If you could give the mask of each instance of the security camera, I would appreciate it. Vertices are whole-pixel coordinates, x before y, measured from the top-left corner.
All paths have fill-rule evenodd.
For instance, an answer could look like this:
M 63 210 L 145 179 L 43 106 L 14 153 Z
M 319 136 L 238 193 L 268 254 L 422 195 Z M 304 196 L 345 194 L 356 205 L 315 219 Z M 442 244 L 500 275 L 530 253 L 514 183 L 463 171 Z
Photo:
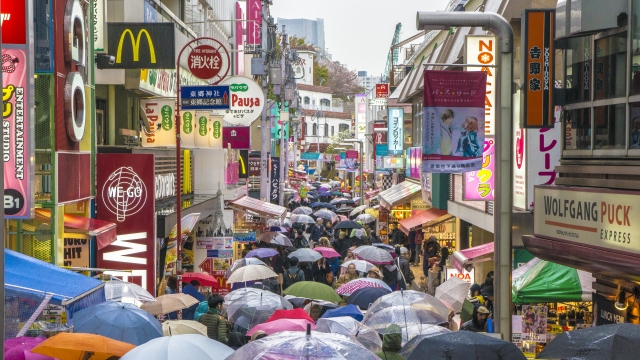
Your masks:
M 110 65 L 114 65 L 115 63 L 115 57 L 110 55 L 107 56 L 108 60 L 108 64 Z
M 96 54 L 95 57 L 96 65 L 99 69 L 106 68 L 107 68 L 115 64 L 115 57 L 111 55 L 105 54 Z

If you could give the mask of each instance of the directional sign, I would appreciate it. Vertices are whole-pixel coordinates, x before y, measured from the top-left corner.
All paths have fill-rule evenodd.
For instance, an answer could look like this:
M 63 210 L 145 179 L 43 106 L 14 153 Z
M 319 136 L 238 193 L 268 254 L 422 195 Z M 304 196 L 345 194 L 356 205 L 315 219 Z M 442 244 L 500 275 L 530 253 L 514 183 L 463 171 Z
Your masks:
M 387 104 L 387 99 L 385 98 L 381 98 L 377 99 L 369 99 L 368 105 L 373 106 L 386 106 Z
M 181 100 L 180 105 L 183 110 L 225 110 L 230 108 L 230 100 L 229 98 L 230 90 L 228 85 L 211 86 L 207 85 L 202 85 L 198 86 L 182 86 L 180 93 Z
M 213 269 L 213 259 L 211 258 L 206 258 L 198 267 L 206 273 L 210 273 Z

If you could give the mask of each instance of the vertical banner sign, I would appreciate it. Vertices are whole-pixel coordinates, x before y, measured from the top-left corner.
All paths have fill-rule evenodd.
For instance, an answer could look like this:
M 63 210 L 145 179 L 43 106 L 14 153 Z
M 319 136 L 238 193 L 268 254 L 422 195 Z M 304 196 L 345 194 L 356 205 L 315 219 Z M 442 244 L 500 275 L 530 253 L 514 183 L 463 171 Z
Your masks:
M 213 149 L 223 149 L 223 118 L 220 116 L 210 116 L 212 127 L 211 131 L 210 146 Z
M 243 49 L 244 39 L 244 28 L 243 26 L 244 14 L 239 2 L 236 2 L 236 13 L 235 34 L 235 40 L 236 50 L 240 50 L 235 54 L 236 71 L 236 75 L 244 75 L 245 70 L 244 67 L 244 54 L 241 50 Z
M 482 154 L 484 138 L 484 115 L 487 73 L 480 71 L 470 71 L 466 72 L 452 71 L 431 71 L 424 72 L 424 98 L 422 144 L 422 168 L 423 172 L 440 173 L 462 173 L 482 169 Z
M 94 51 L 100 53 L 105 52 L 105 37 L 106 33 L 104 27 L 105 23 L 106 1 L 108 0 L 93 0 L 93 15 L 94 33 L 93 31 Z M 146 14 L 146 8 L 145 11 Z
M 480 67 L 467 67 L 467 71 L 482 71 L 487 74 L 485 104 L 485 135 L 490 136 L 495 135 L 495 112 L 498 111 L 494 108 L 495 98 L 495 73 L 497 69 L 491 66 L 495 64 L 495 36 L 471 35 L 466 35 L 466 63 L 484 65 Z
M 279 203 L 280 191 L 280 157 L 271 157 L 271 172 L 270 177 L 271 181 L 270 192 L 270 202 L 277 204 Z
M 356 135 L 359 140 L 364 140 L 366 132 L 366 122 L 367 100 L 365 94 L 356 94 L 355 97 L 356 107 L 355 112 L 356 110 Z
M 463 183 L 463 200 L 468 201 L 494 201 L 494 188 L 495 177 L 494 173 L 495 165 L 495 142 L 494 138 L 485 138 L 484 144 L 482 169 L 478 171 L 472 171 L 464 174 L 465 181 Z
M 103 220 L 115 223 L 117 234 L 116 241 L 104 248 L 97 251 L 97 266 L 101 268 L 114 269 L 109 274 L 119 277 L 126 281 L 133 282 L 141 286 L 151 293 L 155 293 L 156 250 L 155 245 L 155 195 L 154 154 L 97 154 L 96 177 L 97 175 L 96 196 L 97 219 Z
M 27 20 L 29 15 L 27 8 L 30 1 L 2 1 L 2 35 L 3 137 L 4 186 L 4 213 L 6 219 L 30 219 L 34 217 L 34 172 L 32 159 L 34 152 L 33 123 L 33 86 L 32 49 L 33 45 L 29 35 L 32 22 Z
M 249 45 L 255 45 L 259 47 L 261 44 L 261 33 L 262 11 L 262 5 L 261 0 L 247 0 L 246 6 L 247 12 L 247 39 L 246 43 Z
M 248 164 L 249 172 L 249 176 L 260 176 L 260 157 L 256 157 L 252 156 L 253 157 L 249 157 Z
M 391 155 L 400 155 L 403 153 L 404 141 L 403 128 L 404 130 L 404 110 L 401 108 L 389 108 L 388 111 L 388 153 Z
M 194 129 L 194 144 L 196 148 L 210 148 L 210 134 L 212 125 L 209 116 L 209 112 L 195 112 L 195 117 L 193 121 Z
M 554 111 L 553 102 L 553 94 L 554 82 L 553 77 L 554 49 L 553 45 L 555 10 L 524 10 L 522 14 L 524 34 L 522 50 L 522 77 L 524 84 L 522 114 L 521 118 L 523 128 L 548 128 L 554 126 L 553 115 Z

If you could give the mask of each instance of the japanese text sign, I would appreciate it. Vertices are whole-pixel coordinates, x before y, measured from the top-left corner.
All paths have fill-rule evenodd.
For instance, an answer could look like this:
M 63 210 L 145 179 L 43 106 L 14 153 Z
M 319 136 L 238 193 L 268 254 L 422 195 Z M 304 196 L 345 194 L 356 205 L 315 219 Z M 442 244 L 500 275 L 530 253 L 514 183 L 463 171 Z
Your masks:
M 280 191 L 280 159 L 277 157 L 271 157 L 271 167 L 270 178 L 271 182 L 270 189 L 270 202 L 275 203 L 279 203 Z
M 376 98 L 388 98 L 389 96 L 389 84 L 387 83 L 379 83 L 381 84 L 376 84 Z
M 249 176 L 260 176 L 260 166 L 261 158 L 259 157 L 250 156 L 249 159 Z
M 250 133 L 250 126 L 239 126 L 235 127 L 223 127 L 223 148 L 240 149 L 250 149 L 251 138 Z
M 242 76 L 231 76 L 222 81 L 220 85 L 225 85 L 229 86 L 230 96 L 230 107 L 224 111 L 219 111 L 218 114 L 224 116 L 224 120 L 235 125 L 247 125 L 256 119 L 260 116 L 264 107 L 264 94 L 260 86 L 256 82 L 249 78 Z
M 495 140 L 492 138 L 485 138 L 484 145 L 482 170 L 464 173 L 465 180 L 463 184 L 464 188 L 463 193 L 463 200 L 468 201 L 494 201 L 494 188 L 495 174 L 494 170 L 495 164 Z
M 403 152 L 403 144 L 404 138 L 403 134 L 404 126 L 404 110 L 401 108 L 389 108 L 388 111 L 388 153 L 392 155 L 401 155 Z
M 359 152 L 356 150 L 346 150 L 345 154 L 345 158 L 348 159 L 358 159 L 359 155 Z
M 201 79 L 210 79 L 218 76 L 222 69 L 229 66 L 228 61 L 228 53 L 222 55 L 219 50 L 210 45 L 199 45 L 190 52 L 188 58 L 188 67 L 190 72 L 195 76 Z M 224 55 L 226 55 L 227 63 L 223 60 L 225 59 Z
M 554 77 L 553 73 L 554 55 L 554 32 L 555 10 L 524 10 L 522 15 L 524 34 L 522 42 L 522 78 L 524 82 L 521 119 L 523 128 L 537 128 L 554 127 L 553 114 L 554 110 L 553 101 Z
M 495 37 L 482 35 L 478 36 L 474 35 L 466 35 L 466 63 L 484 65 L 480 67 L 467 67 L 467 71 L 482 71 L 487 74 L 485 104 L 485 135 L 491 136 L 495 134 L 495 115 L 496 109 L 494 108 L 495 98 L 495 73 L 497 69 L 491 65 L 495 65 Z
M 203 85 L 201 86 L 182 86 L 180 90 L 181 103 L 180 104 L 182 110 L 225 110 L 230 108 L 230 90 L 229 86 L 213 86 Z

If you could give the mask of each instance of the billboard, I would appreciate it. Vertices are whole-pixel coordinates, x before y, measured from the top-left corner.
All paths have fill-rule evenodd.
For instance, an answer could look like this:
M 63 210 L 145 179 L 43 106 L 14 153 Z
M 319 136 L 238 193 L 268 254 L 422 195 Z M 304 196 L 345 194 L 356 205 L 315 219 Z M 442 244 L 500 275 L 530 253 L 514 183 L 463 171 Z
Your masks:
M 261 35 L 262 11 L 262 4 L 261 0 L 247 0 L 246 4 L 247 16 L 247 27 L 246 44 L 250 45 L 254 45 L 259 48 L 262 42 Z
M 133 282 L 141 286 L 151 293 L 155 294 L 156 249 L 155 222 L 155 193 L 154 154 L 97 154 L 96 165 L 96 197 L 97 219 L 115 223 L 117 232 L 116 241 L 104 248 L 97 250 L 97 266 L 102 268 L 113 269 L 109 274 L 119 277 L 126 281 Z
M 260 116 L 264 107 L 264 94 L 260 85 L 251 79 L 243 76 L 230 76 L 220 83 L 222 85 L 228 85 L 230 93 L 230 107 L 226 110 L 217 111 L 217 114 L 224 116 L 224 120 L 234 125 L 248 125 Z
M 223 127 L 223 148 L 240 149 L 250 149 L 250 142 L 251 138 L 250 133 L 250 126 L 238 126 L 236 127 Z
M 170 69 L 176 67 L 175 39 L 175 26 L 171 23 L 107 23 L 107 32 L 108 36 L 107 41 L 109 52 L 116 57 L 114 64 L 108 64 L 100 65 L 105 68 L 114 69 Z
M 481 170 L 468 172 L 463 175 L 465 180 L 463 183 L 463 200 L 468 201 L 494 201 L 495 179 L 495 164 L 496 160 L 495 155 L 495 138 L 485 138 L 483 152 L 483 161 Z
M 388 153 L 392 155 L 400 155 L 403 153 L 404 143 L 404 112 L 403 108 L 388 108 L 388 132 L 387 136 L 388 142 Z
M 466 71 L 482 71 L 487 74 L 486 87 L 485 104 L 484 108 L 485 112 L 485 135 L 490 136 L 495 135 L 495 122 L 497 109 L 494 108 L 495 100 L 495 96 L 496 80 L 495 73 L 497 69 L 494 67 L 495 63 L 495 36 L 475 35 L 467 35 L 466 40 L 465 49 L 466 63 L 484 65 L 480 67 L 474 67 L 468 66 Z
M 271 181 L 270 186 L 270 202 L 275 204 L 279 204 L 280 190 L 280 158 L 276 157 L 271 157 L 271 168 L 270 177 Z
M 486 88 L 486 73 L 481 71 L 469 72 L 426 70 L 424 74 L 424 108 L 422 114 L 422 168 L 423 172 L 442 173 L 462 173 L 482 169 L 482 146 L 484 139 L 484 112 Z

